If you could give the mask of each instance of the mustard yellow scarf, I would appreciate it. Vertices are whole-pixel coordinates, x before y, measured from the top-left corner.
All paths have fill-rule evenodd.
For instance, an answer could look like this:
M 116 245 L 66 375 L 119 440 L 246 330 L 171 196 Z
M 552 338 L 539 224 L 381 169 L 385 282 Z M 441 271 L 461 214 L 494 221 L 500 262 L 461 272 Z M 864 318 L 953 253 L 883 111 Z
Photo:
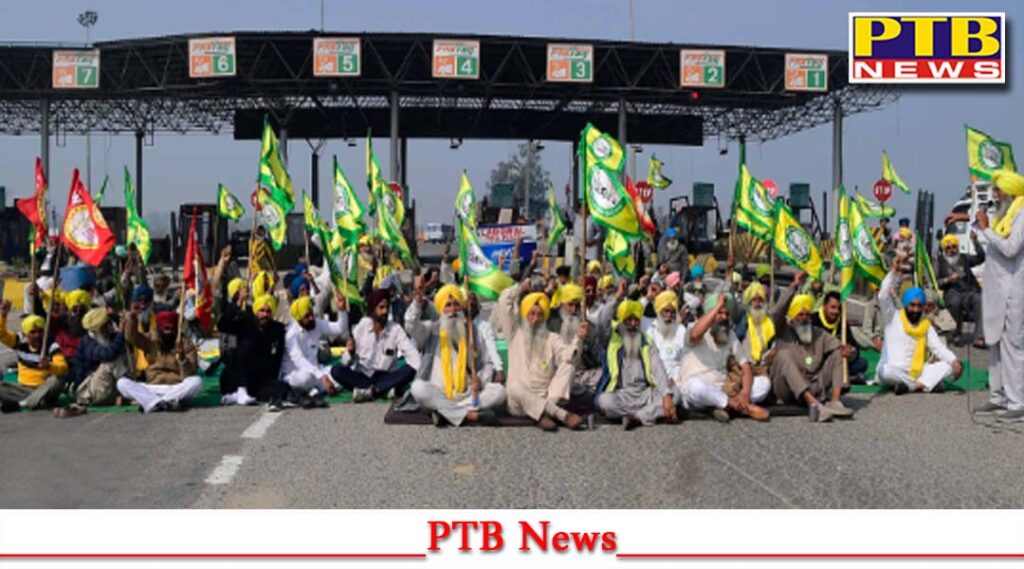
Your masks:
M 915 378 L 919 377 L 925 364 L 927 351 L 926 346 L 926 341 L 927 333 L 931 325 L 930 320 L 922 318 L 915 327 L 910 323 L 905 310 L 901 310 L 900 313 L 902 323 L 905 333 L 916 341 L 914 352 L 911 363 L 909 373 L 911 377 Z
M 1013 222 L 1016 216 L 1024 207 L 1024 197 L 1015 197 L 1007 213 L 1007 214 L 994 223 L 992 227 L 993 231 L 999 236 L 1004 238 L 1008 237 L 1011 231 Z
M 748 327 L 748 334 L 750 338 L 751 356 L 755 362 L 760 362 L 764 351 L 767 345 L 774 337 L 776 332 L 773 321 L 770 317 L 764 317 L 759 324 L 755 323 L 752 316 L 747 315 Z
M 821 323 L 825 328 L 834 337 L 836 336 L 840 322 L 838 319 L 835 323 L 830 324 L 827 319 L 825 315 L 823 307 L 818 309 L 818 313 L 819 319 Z
M 440 353 L 444 383 L 445 394 L 450 399 L 454 399 L 456 395 L 466 391 L 467 352 L 467 343 L 465 335 L 459 340 L 454 373 L 451 362 L 451 344 L 446 330 L 442 328 L 439 333 L 439 338 L 441 345 Z

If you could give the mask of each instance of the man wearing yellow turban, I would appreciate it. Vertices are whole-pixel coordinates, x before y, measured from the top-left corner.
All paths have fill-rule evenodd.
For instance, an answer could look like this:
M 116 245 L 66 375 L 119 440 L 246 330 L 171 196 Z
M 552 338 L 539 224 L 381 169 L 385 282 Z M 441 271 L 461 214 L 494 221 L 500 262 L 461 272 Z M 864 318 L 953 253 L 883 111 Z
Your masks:
M 57 412 L 57 416 L 64 417 L 77 415 L 90 405 L 98 406 L 115 404 L 118 394 L 116 382 L 129 373 L 124 336 L 119 332 L 114 332 L 109 320 L 107 308 L 93 308 L 84 315 L 81 323 L 86 331 L 76 351 L 76 364 L 71 370 L 67 379 L 77 384 L 75 392 L 75 403 Z
M 1000 421 L 1024 421 L 1024 341 L 1021 334 L 1024 329 L 1024 262 L 1021 257 L 1024 248 L 1024 175 L 1004 170 L 993 175 L 992 180 L 997 207 L 990 226 L 989 216 L 983 211 L 978 213 L 977 224 L 988 243 L 986 262 L 982 280 L 984 284 L 982 295 L 985 343 L 989 348 L 989 372 L 990 400 L 978 410 L 984 413 L 1001 413 Z
M 244 284 L 236 291 L 240 296 L 237 302 L 227 303 L 217 325 L 221 335 L 221 357 L 224 367 L 219 379 L 222 405 L 253 405 L 260 401 L 267 401 L 269 411 L 280 411 L 290 386 L 280 380 L 282 363 L 286 355 L 286 326 L 273 318 L 278 305 L 275 297 L 265 293 L 254 300 L 250 311 L 241 296 L 246 294 Z M 311 405 L 314 400 L 297 398 L 299 403 Z
M 685 353 L 685 343 L 686 333 L 685 326 L 681 325 L 679 313 L 680 304 L 677 294 L 671 290 L 665 290 L 656 296 L 653 303 L 656 316 L 653 324 L 646 331 L 647 340 L 654 346 L 668 377 L 672 379 L 678 376 L 680 364 Z
M 557 429 L 557 421 L 572 429 L 579 428 L 583 420 L 577 415 L 569 412 L 562 407 L 569 398 L 576 354 L 582 340 L 587 335 L 588 323 L 581 323 L 576 337 L 569 343 L 564 342 L 558 335 L 550 332 L 545 325 L 550 309 L 549 300 L 543 292 L 531 292 L 528 283 L 514 285 L 501 292 L 493 317 L 498 329 L 502 330 L 507 340 L 508 360 L 507 396 L 509 413 L 516 416 L 529 416 L 541 428 L 549 431 Z M 519 302 L 521 292 L 525 294 Z
M 19 336 L 7 330 L 6 322 L 11 306 L 11 302 L 5 300 L 0 305 L 0 342 L 14 350 L 18 363 L 18 384 L 0 382 L 0 409 L 4 412 L 16 411 L 23 408 L 34 409 L 54 406 L 64 386 L 63 378 L 68 370 L 67 361 L 56 343 L 51 343 L 44 351 L 43 342 L 45 321 L 42 317 L 35 315 L 26 316 L 21 323 L 22 334 Z
M 985 252 L 972 231 L 972 240 L 976 255 L 961 253 L 959 240 L 956 235 L 946 234 L 940 241 L 940 252 L 936 266 L 936 275 L 939 287 L 942 291 L 945 304 L 955 322 L 953 341 L 960 347 L 973 340 L 977 347 L 984 347 L 984 340 L 982 302 L 982 291 L 973 270 L 977 266 L 985 262 Z M 964 320 L 971 318 L 975 325 L 971 340 L 962 333 Z
M 370 401 L 382 395 L 403 390 L 414 380 L 417 371 L 422 365 L 421 353 L 401 325 L 390 320 L 391 304 L 389 290 L 375 289 L 367 296 L 366 313 L 360 322 L 354 326 L 341 364 L 331 369 L 331 376 L 340 386 L 352 389 L 354 403 Z M 400 358 L 404 360 L 404 366 L 400 364 Z
M 285 354 L 281 367 L 282 379 L 290 386 L 293 397 L 301 407 L 326 407 L 324 395 L 333 395 L 340 387 L 339 383 L 331 377 L 331 367 L 319 363 L 318 352 L 321 341 L 326 338 L 337 338 L 348 334 L 348 315 L 344 299 L 338 295 L 338 304 L 341 308 L 335 321 L 317 318 L 313 309 L 313 299 L 308 296 L 302 296 L 292 302 L 289 309 L 293 321 L 288 326 L 285 336 Z
M 900 277 L 894 268 L 883 280 L 879 293 L 879 301 L 885 325 L 883 350 L 876 373 L 879 382 L 893 388 L 897 395 L 911 391 L 938 392 L 944 391 L 943 380 L 958 378 L 963 368 L 955 354 L 949 350 L 928 318 L 923 316 L 926 294 L 921 288 L 911 287 L 904 292 L 901 299 L 902 309 L 898 306 L 893 291 Z
M 835 418 L 851 418 L 854 412 L 845 407 L 840 398 L 843 387 L 843 359 L 852 357 L 853 351 L 850 345 L 841 343 L 838 338 L 813 326 L 811 316 L 815 302 L 813 296 L 806 294 L 796 294 L 807 274 L 801 272 L 796 275 L 791 286 L 783 291 L 778 303 L 773 310 L 772 318 L 776 332 L 776 353 L 769 366 L 769 373 L 776 398 L 785 403 L 807 405 L 811 422 L 828 422 Z
M 470 350 L 466 314 L 466 300 L 461 289 L 450 283 L 440 288 L 434 298 L 434 307 L 439 315 L 438 320 L 425 325 L 419 319 L 423 308 L 412 306 L 425 304 L 425 298 L 421 293 L 406 312 L 407 328 L 426 328 L 422 362 L 409 391 L 422 408 L 430 412 L 434 424 L 440 427 L 449 424 L 456 426 L 466 423 L 497 424 L 493 410 L 505 403 L 505 390 L 503 386 L 493 382 L 494 369 L 485 350 L 478 344 L 481 334 L 475 324 L 473 330 L 475 349 Z M 415 337 L 424 335 L 407 330 Z M 475 370 L 476 384 L 472 383 Z
M 754 388 L 751 368 L 748 357 L 743 353 L 732 327 L 731 314 L 734 300 L 726 293 L 711 293 L 703 300 L 703 314 L 687 330 L 687 350 L 680 364 L 679 375 L 675 379 L 680 401 L 687 410 L 709 410 L 715 420 L 724 423 L 730 421 L 730 412 L 748 416 L 756 420 L 767 420 L 770 413 L 756 404 L 767 396 L 768 389 L 759 384 Z M 727 394 L 726 386 L 731 374 L 740 374 L 740 383 L 743 388 L 733 395 Z
M 644 308 L 640 302 L 628 299 L 620 302 L 616 312 L 616 326 L 606 350 L 607 355 L 603 379 L 597 390 L 598 394 L 594 404 L 600 412 L 610 419 L 621 419 L 625 429 L 630 430 L 640 425 L 651 426 L 658 419 L 663 417 L 670 422 L 676 422 L 676 397 L 656 348 L 646 340 L 640 330 Z
M 550 331 L 559 335 L 564 342 L 571 342 L 578 332 L 579 325 L 582 320 L 582 301 L 584 297 L 584 289 L 579 285 L 572 283 L 568 283 L 555 290 L 551 300 L 552 313 L 547 320 L 547 326 Z

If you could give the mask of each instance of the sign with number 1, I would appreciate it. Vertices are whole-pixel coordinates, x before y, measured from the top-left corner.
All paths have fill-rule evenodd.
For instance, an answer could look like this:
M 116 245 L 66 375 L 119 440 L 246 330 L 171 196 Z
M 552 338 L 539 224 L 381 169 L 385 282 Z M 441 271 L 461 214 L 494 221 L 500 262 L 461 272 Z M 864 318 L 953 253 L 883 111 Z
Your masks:
M 822 92 L 827 91 L 828 55 L 813 54 L 785 53 L 785 89 L 791 91 L 805 91 Z
M 209 38 L 189 39 L 189 74 L 191 78 L 226 77 L 236 76 L 236 46 L 234 37 L 213 37 Z

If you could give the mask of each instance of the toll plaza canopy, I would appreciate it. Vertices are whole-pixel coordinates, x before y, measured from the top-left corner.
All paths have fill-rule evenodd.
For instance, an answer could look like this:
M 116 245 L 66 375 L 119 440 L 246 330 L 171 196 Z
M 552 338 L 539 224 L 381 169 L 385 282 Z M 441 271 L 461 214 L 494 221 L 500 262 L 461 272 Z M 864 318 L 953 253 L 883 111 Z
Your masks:
M 362 137 L 371 127 L 376 135 L 409 138 L 576 140 L 585 121 L 638 143 L 698 145 L 710 137 L 769 140 L 832 121 L 838 105 L 843 116 L 874 109 L 896 99 L 900 93 L 888 85 L 849 85 L 847 53 L 839 51 L 460 34 L 305 32 L 227 32 L 118 40 L 93 44 L 0 44 L 0 132 L 5 134 L 111 132 L 141 133 L 166 132 L 232 132 L 236 139 L 258 138 L 265 114 L 293 138 Z

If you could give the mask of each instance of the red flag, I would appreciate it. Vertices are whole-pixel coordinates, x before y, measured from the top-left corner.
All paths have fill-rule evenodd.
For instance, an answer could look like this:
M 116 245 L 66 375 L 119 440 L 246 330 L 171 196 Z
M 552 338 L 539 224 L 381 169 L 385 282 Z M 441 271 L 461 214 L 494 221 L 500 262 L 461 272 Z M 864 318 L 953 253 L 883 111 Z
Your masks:
M 43 246 L 48 233 L 45 196 L 48 185 L 42 167 L 41 159 L 37 157 L 35 167 L 35 191 L 32 197 L 15 200 L 16 206 L 32 224 L 32 242 L 30 246 L 30 253 L 34 254 L 37 250 Z
M 638 195 L 638 191 L 631 179 L 627 175 L 626 182 L 626 189 L 631 198 L 641 230 L 648 236 L 653 235 L 656 230 L 656 226 L 647 214 L 646 209 L 643 204 Z
M 204 331 L 208 332 L 212 330 L 213 295 L 199 246 L 196 230 L 196 222 L 197 214 L 194 209 L 187 243 L 183 271 L 183 279 L 186 290 L 194 293 L 196 317 L 199 321 Z
M 85 262 L 97 267 L 115 243 L 115 236 L 92 199 L 88 190 L 80 179 L 78 169 L 74 169 L 62 231 L 62 240 L 67 248 Z

